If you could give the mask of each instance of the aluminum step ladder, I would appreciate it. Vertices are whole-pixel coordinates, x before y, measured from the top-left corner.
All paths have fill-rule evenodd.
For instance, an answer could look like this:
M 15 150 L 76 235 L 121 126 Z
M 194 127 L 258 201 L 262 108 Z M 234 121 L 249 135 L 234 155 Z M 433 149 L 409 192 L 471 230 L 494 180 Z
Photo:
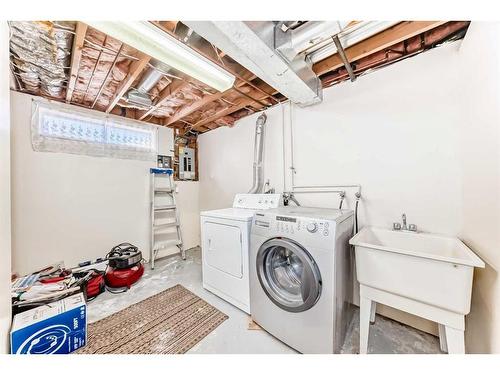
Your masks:
M 182 239 L 179 214 L 177 209 L 176 198 L 175 185 L 173 181 L 173 169 L 169 168 L 150 168 L 150 183 L 151 189 L 150 193 L 151 201 L 151 230 L 150 253 L 150 261 L 151 269 L 154 269 L 155 260 L 159 250 L 174 246 L 178 246 L 182 259 L 186 259 Z

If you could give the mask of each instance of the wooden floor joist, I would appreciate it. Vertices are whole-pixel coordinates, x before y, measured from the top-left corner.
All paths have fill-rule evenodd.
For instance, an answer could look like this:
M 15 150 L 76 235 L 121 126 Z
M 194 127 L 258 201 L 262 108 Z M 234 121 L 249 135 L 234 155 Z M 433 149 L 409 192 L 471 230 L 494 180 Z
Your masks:
M 88 26 L 84 23 L 80 22 L 76 22 L 75 34 L 73 37 L 73 43 L 71 57 L 71 61 L 69 79 L 66 91 L 66 103 L 70 102 L 71 100 L 76 83 L 82 55 L 82 51 L 84 43 L 84 39 L 87 31 Z
M 350 47 L 345 49 L 346 56 L 349 61 L 353 62 L 364 57 L 407 39 L 441 25 L 447 21 L 406 21 L 398 24 L 373 36 Z M 336 69 L 344 65 L 342 60 L 338 53 L 314 64 L 313 71 L 319 76 Z
M 140 53 L 139 59 L 134 61 L 131 65 L 128 73 L 124 80 L 122 81 L 115 94 L 111 100 L 106 110 L 106 114 L 107 113 L 111 112 L 118 102 L 122 97 L 129 89 L 133 83 L 138 77 L 144 69 L 148 64 L 151 59 L 151 57 L 145 54 Z
M 157 109 L 164 103 L 175 96 L 178 92 L 185 88 L 189 86 L 188 82 L 181 80 L 174 80 L 160 92 L 156 100 L 154 105 L 140 116 L 139 120 L 143 120 L 151 114 Z
M 119 62 L 125 78 L 104 88 L 108 76 L 113 69 L 114 60 L 93 103 L 96 103 L 101 92 L 109 98 L 109 105 L 95 107 L 98 110 L 144 121 L 189 131 L 203 132 L 222 126 L 231 125 L 240 118 L 286 99 L 282 94 L 206 40 L 197 36 L 179 21 L 150 21 L 193 50 L 236 77 L 233 87 L 225 92 L 214 92 L 190 77 L 182 75 L 182 80 L 174 79 L 165 89 L 163 81 L 149 95 L 153 94 L 153 105 L 143 110 L 128 108 L 124 101 L 125 94 L 139 81 L 151 62 L 151 57 L 128 45 Z M 422 43 L 429 49 L 439 44 L 441 35 L 448 36 L 442 29 L 449 26 L 451 31 L 457 30 L 459 22 L 437 21 L 400 21 L 395 25 L 344 49 L 346 58 L 353 65 L 357 72 L 392 61 L 399 61 L 397 57 L 391 60 L 391 53 L 404 55 L 402 51 L 409 53 L 423 50 Z M 98 55 L 116 53 L 117 47 L 112 43 L 96 44 L 91 41 L 109 37 L 107 35 L 89 27 L 84 22 L 76 22 L 70 66 L 66 71 L 68 80 L 64 95 L 55 99 L 76 105 L 82 105 L 77 98 L 78 89 L 84 77 L 82 71 L 95 59 L 90 49 L 94 49 Z M 313 70 L 325 87 L 343 79 L 343 62 L 338 53 L 313 64 Z M 89 85 L 98 75 L 94 67 L 94 72 L 86 73 L 91 75 Z M 356 23 L 362 21 L 352 21 L 351 26 Z M 221 105 L 214 105 L 218 100 Z
M 227 92 L 219 92 L 215 94 L 210 95 L 206 95 L 200 100 L 193 101 L 192 103 L 187 106 L 183 107 L 172 116 L 168 118 L 164 121 L 164 125 L 167 126 L 175 123 L 187 116 L 200 109 L 204 106 L 210 103 L 223 97 L 223 95 L 227 93 Z
M 172 116 L 168 118 L 164 121 L 164 125 L 167 126 L 171 125 L 177 122 L 196 111 L 201 110 L 206 105 L 222 98 L 227 94 L 233 92 L 232 88 L 223 93 L 219 92 L 211 95 L 207 95 L 200 100 L 192 103 L 188 106 L 182 108 Z M 245 103 L 247 103 L 244 107 L 252 104 L 259 108 L 263 107 L 258 102 L 266 99 L 277 93 L 277 91 L 264 82 L 255 85 L 257 89 L 253 89 L 249 95 L 255 99 L 245 98 Z M 246 81 L 239 81 L 234 85 L 238 89 L 246 85 Z M 266 89 L 270 91 L 264 91 L 264 94 L 258 94 Z M 237 108 L 233 113 L 242 108 Z
M 195 123 L 192 129 L 194 130 L 198 130 L 203 127 L 217 120 L 218 119 L 231 114 L 251 105 L 259 109 L 264 107 L 263 105 L 256 103 L 254 99 L 243 97 L 240 99 L 231 106 L 220 111 L 206 118 Z

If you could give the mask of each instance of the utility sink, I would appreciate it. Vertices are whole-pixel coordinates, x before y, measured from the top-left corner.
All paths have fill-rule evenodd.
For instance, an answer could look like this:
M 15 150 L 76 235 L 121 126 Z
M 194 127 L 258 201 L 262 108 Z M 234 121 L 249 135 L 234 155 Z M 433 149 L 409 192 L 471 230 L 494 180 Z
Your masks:
M 349 243 L 356 247 L 356 259 L 357 275 L 359 283 L 383 290 L 464 314 L 469 314 L 472 285 L 473 267 L 484 267 L 484 262 L 457 238 L 432 234 L 395 231 L 370 227 L 366 227 L 351 239 Z
M 439 323 L 443 350 L 447 348 L 445 337 L 445 326 L 454 338 L 462 336 L 463 342 L 464 318 L 470 311 L 473 275 L 474 267 L 485 267 L 484 263 L 476 254 L 457 238 L 433 234 L 389 230 L 370 227 L 365 227 L 350 240 L 350 244 L 355 246 L 356 266 L 357 278 L 360 284 L 360 303 L 363 311 L 363 302 L 371 304 L 366 313 L 373 321 L 375 303 L 380 302 Z M 463 352 L 463 343 L 451 342 L 453 352 Z M 453 332 L 449 329 L 457 329 L 459 333 Z M 361 347 L 361 352 L 365 352 Z

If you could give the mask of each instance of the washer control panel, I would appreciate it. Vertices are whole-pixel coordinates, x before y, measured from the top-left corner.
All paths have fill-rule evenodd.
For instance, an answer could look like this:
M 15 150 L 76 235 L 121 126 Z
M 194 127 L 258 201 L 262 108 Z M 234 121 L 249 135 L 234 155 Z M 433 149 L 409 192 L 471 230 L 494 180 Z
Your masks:
M 330 233 L 330 226 L 329 222 L 325 221 L 308 219 L 303 219 L 285 216 L 276 216 L 275 219 L 274 228 L 278 233 L 283 235 L 299 233 L 308 233 L 313 235 L 317 235 L 328 236 Z
M 281 194 L 237 194 L 234 199 L 233 204 L 233 208 L 258 209 L 267 209 L 276 208 L 280 206 Z

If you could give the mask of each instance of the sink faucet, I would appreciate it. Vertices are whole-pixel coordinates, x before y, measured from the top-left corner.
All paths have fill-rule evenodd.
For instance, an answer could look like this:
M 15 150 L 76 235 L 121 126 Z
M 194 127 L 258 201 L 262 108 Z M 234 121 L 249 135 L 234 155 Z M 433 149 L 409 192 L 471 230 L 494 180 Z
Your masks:
M 404 212 L 402 215 L 402 224 L 397 222 L 394 222 L 393 225 L 393 230 L 398 231 L 404 231 L 417 232 L 417 227 L 415 224 L 411 224 L 407 225 L 407 220 L 406 215 Z

